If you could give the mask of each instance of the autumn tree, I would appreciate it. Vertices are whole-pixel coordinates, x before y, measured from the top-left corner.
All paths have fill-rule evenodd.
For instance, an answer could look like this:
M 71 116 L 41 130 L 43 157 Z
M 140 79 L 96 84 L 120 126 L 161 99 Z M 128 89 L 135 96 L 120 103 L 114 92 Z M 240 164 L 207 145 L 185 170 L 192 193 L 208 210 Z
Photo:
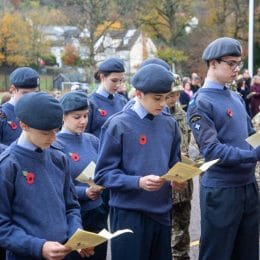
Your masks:
M 64 54 L 63 52 L 62 60 L 64 65 L 73 66 L 78 65 L 76 64 L 80 62 L 80 58 L 79 53 L 75 46 L 71 44 L 67 44 L 64 49 Z
M 29 55 L 34 64 L 37 64 L 40 59 L 50 55 L 51 42 L 46 39 L 46 36 L 43 31 L 41 27 L 54 24 L 56 25 L 61 24 L 67 24 L 67 19 L 61 11 L 54 9 L 49 10 L 48 8 L 40 7 L 36 7 L 38 8 L 31 9 L 25 12 L 25 15 L 31 27 L 31 32 L 30 39 L 31 37 L 30 46 L 30 51 Z
M 19 13 L 6 13 L 0 21 L 0 64 L 3 65 L 15 65 L 13 66 L 29 65 L 31 64 L 31 60 L 28 54 L 30 51 L 29 47 L 30 39 L 30 35 L 31 29 L 28 23 L 22 17 Z
M 152 37 L 157 44 L 158 48 L 158 55 L 165 60 L 170 63 L 174 63 L 186 60 L 187 56 L 179 47 L 180 43 L 182 39 L 186 34 L 185 29 L 188 26 L 192 16 L 190 1 L 184 0 L 153 0 L 147 2 L 146 6 L 139 13 L 138 19 L 141 29 L 147 33 L 151 37 Z

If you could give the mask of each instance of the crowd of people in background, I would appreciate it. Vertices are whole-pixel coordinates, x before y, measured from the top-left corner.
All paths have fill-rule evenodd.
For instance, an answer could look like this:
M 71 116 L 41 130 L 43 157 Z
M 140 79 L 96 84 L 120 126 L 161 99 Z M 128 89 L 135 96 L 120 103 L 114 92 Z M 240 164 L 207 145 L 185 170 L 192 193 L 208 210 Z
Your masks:
M 193 186 L 192 180 L 182 183 L 168 183 L 160 177 L 185 155 L 193 160 L 213 159 L 207 146 L 217 134 L 210 120 L 223 120 L 213 113 L 216 118 L 212 119 L 200 102 L 201 96 L 206 97 L 208 92 L 213 98 L 218 87 L 212 83 L 217 77 L 219 81 L 230 84 L 220 88 L 225 91 L 226 87 L 238 95 L 243 102 L 239 103 L 237 96 L 232 99 L 243 116 L 259 123 L 260 91 L 260 69 L 252 77 L 246 68 L 231 81 L 220 80 L 215 67 L 220 70 L 222 65 L 228 65 L 233 70 L 240 70 L 241 52 L 239 42 L 229 38 L 221 38 L 207 47 L 203 57 L 208 66 L 208 75 L 206 81 L 195 72 L 183 77 L 170 71 L 170 66 L 158 57 L 145 60 L 132 78 L 131 86 L 125 85 L 125 68 L 122 60 L 115 57 L 108 58 L 98 65 L 95 77 L 98 83 L 97 89 L 92 93 L 86 93 L 74 85 L 66 94 L 57 89 L 48 95 L 39 91 L 39 75 L 35 70 L 25 67 L 16 69 L 10 76 L 11 90 L 2 95 L 0 113 L 1 127 L 0 140 L 2 153 L 0 157 L 0 191 L 6 194 L 0 207 L 0 233 L 1 259 L 5 259 L 4 250 L 6 248 L 6 259 L 37 259 L 43 257 L 47 259 L 79 259 L 83 257 L 94 260 L 106 260 L 107 244 L 103 244 L 94 249 L 86 248 L 77 253 L 70 250 L 63 245 L 78 227 L 97 233 L 108 226 L 108 217 L 111 231 L 126 228 L 133 230 L 135 234 L 125 234 L 111 241 L 112 260 L 171 260 L 189 260 L 190 239 L 189 232 Z M 209 229 L 219 231 L 217 227 L 213 228 L 206 218 L 202 218 L 204 223 L 202 234 L 200 259 L 232 259 L 224 256 L 233 252 L 233 241 L 219 258 L 211 258 L 219 249 L 216 240 L 223 237 L 222 233 L 215 239 L 209 239 L 209 234 L 214 236 Z M 251 150 L 238 140 L 237 145 L 249 152 L 244 156 L 240 150 L 229 161 L 225 156 L 222 163 L 230 165 L 234 161 L 239 160 L 254 164 L 259 158 L 259 151 Z M 91 162 L 96 162 L 95 182 L 106 189 L 99 188 L 80 183 L 76 178 Z M 40 196 L 30 206 L 22 192 L 29 194 L 28 188 L 32 188 L 34 183 L 37 189 L 32 191 L 35 197 Z M 209 178 L 202 185 L 202 197 L 206 194 L 207 184 L 210 188 L 223 187 Z M 52 214 L 62 214 L 65 206 L 66 210 L 60 224 L 58 218 L 51 219 Z M 241 125 L 245 135 L 254 133 L 250 127 L 244 128 L 244 121 Z M 49 171 L 46 178 L 35 175 L 39 168 L 44 173 Z M 66 175 L 61 178 L 61 168 L 66 166 Z M 253 245 L 251 254 L 254 260 L 257 253 Z M 48 192 L 48 187 L 42 184 L 51 185 L 51 194 L 40 195 Z M 37 204 L 41 199 L 50 200 L 50 203 Z M 236 60 L 223 60 L 222 57 L 232 57 Z M 43 145 L 44 136 L 51 139 Z M 20 207 L 24 207 L 27 211 L 24 216 Z M 229 118 L 233 117 L 232 111 L 227 111 Z M 56 168 L 58 172 L 59 177 L 53 177 Z M 208 205 L 202 205 L 202 215 Z M 222 193 L 222 199 L 227 199 L 227 194 Z M 231 177 L 228 188 L 233 187 L 230 183 L 234 181 Z M 52 230 L 44 221 L 54 226 Z M 11 178 L 5 171 L 11 171 Z M 57 191 L 54 185 L 61 185 Z M 41 219 L 45 211 L 47 216 Z M 38 177 L 43 183 L 38 184 Z M 18 173 L 22 176 L 16 180 Z M 21 196 L 17 199 L 16 192 Z M 246 254 L 241 248 L 241 254 Z M 52 197 L 58 201 L 51 201 Z M 49 111 L 48 106 L 54 111 Z M 222 171 L 224 167 L 217 170 Z

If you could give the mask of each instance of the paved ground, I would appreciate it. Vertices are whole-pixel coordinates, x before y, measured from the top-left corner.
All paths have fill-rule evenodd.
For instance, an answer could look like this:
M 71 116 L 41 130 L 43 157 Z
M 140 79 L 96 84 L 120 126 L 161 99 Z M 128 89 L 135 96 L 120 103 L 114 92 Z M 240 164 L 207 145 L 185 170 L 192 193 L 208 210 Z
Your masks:
M 199 197 L 199 179 L 200 178 L 196 177 L 194 179 L 193 177 L 194 188 L 192 204 L 191 222 L 190 227 L 191 245 L 190 256 L 191 260 L 197 260 L 198 258 L 198 252 L 200 233 L 200 216 Z

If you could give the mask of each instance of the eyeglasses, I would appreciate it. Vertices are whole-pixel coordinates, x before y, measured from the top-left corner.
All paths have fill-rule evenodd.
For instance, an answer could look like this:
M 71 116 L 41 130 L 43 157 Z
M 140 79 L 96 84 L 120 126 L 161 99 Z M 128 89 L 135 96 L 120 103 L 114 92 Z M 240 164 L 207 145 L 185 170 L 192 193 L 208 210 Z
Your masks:
M 220 63 L 221 62 L 223 62 L 230 66 L 231 69 L 234 70 L 237 68 L 241 69 L 242 68 L 243 68 L 244 63 L 242 61 L 238 62 L 234 61 L 228 61 L 220 59 L 216 60 Z

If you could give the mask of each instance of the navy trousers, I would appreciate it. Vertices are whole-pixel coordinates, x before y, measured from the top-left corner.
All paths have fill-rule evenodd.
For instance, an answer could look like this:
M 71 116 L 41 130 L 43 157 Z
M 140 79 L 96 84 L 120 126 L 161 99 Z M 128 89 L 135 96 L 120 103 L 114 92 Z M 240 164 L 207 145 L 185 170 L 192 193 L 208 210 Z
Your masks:
M 112 260 L 171 260 L 171 227 L 163 225 L 153 220 L 148 216 L 138 211 L 127 210 L 123 209 L 115 208 L 110 208 L 110 223 L 112 232 L 122 229 L 128 228 L 133 230 L 134 234 L 127 233 L 115 238 L 111 242 L 111 246 Z
M 259 197 L 258 188 L 256 183 L 252 183 L 241 187 L 223 188 L 219 188 L 205 187 L 201 185 L 200 194 L 201 218 L 201 234 L 199 260 L 206 260 L 259 260 L 259 223 Z
M 84 230 L 97 233 L 101 231 L 103 228 L 107 229 L 107 213 L 104 209 L 103 205 L 100 206 L 94 209 L 86 211 L 81 211 L 81 212 L 82 223 Z M 93 260 L 106 260 L 107 250 L 107 242 L 106 242 L 94 248 L 95 254 L 92 256 L 87 258 L 87 257 L 84 259 Z

